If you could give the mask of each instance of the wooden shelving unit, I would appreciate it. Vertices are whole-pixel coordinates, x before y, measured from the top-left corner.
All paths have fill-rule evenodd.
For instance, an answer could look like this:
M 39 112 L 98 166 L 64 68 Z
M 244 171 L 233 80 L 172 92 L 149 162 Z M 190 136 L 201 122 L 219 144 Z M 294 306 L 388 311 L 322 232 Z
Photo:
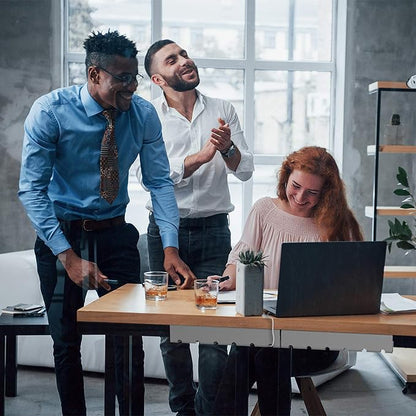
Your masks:
M 369 85 L 368 90 L 369 88 L 369 94 L 375 93 L 384 90 L 398 91 L 403 90 L 403 91 L 410 90 L 407 86 L 405 82 L 385 81 L 377 81 Z
M 405 386 L 403 390 L 404 393 L 407 393 L 407 386 L 411 383 L 416 383 L 416 370 L 415 349 L 411 348 L 394 348 L 392 353 L 381 353 L 381 356 L 388 365 L 395 373 L 399 378 Z
M 416 215 L 416 207 L 415 209 L 409 208 L 409 209 L 391 206 L 377 206 L 376 209 L 376 215 L 381 216 L 409 216 Z M 366 206 L 365 209 L 365 215 L 370 218 L 374 218 L 374 207 L 372 206 Z
M 384 277 L 387 278 L 416 278 L 416 266 L 385 266 L 384 271 Z
M 380 155 L 397 154 L 416 154 L 416 146 L 387 144 L 380 143 L 381 111 L 381 101 L 384 94 L 392 92 L 407 93 L 416 92 L 416 90 L 408 88 L 404 82 L 379 81 L 368 85 L 369 94 L 376 94 L 376 118 L 375 141 L 374 145 L 367 146 L 367 154 L 374 157 L 373 200 L 373 205 L 365 207 L 365 215 L 372 219 L 372 238 L 376 241 L 377 219 L 378 216 L 402 217 L 416 215 L 416 209 L 404 209 L 397 207 L 385 206 L 381 206 L 378 200 L 379 159 Z M 404 384 L 403 392 L 406 393 L 409 383 L 416 383 L 416 349 L 410 348 L 400 348 L 394 347 L 392 353 L 382 353 L 381 355 L 390 367 Z M 385 266 L 384 278 L 416 278 L 416 266 Z
M 416 146 L 408 145 L 384 145 L 382 144 L 378 146 L 378 152 L 380 153 L 384 153 L 401 154 L 399 153 L 407 154 L 416 153 Z M 376 146 L 374 145 L 368 145 L 367 148 L 367 154 L 371 156 L 374 156 L 376 152 Z

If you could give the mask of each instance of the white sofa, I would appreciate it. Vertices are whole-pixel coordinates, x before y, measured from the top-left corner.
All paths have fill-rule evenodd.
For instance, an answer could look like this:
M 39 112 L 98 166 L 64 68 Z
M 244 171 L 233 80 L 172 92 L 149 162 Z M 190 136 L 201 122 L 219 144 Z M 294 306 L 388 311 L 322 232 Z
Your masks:
M 37 273 L 35 256 L 33 250 L 22 251 L 0 254 L 0 282 L 2 289 L 0 293 L 0 308 L 17 303 L 43 303 L 39 285 L 39 279 Z M 23 365 L 49 367 L 54 367 L 52 348 L 52 340 L 50 336 L 18 336 L 18 364 Z M 104 372 L 104 335 L 84 335 L 82 343 L 82 363 L 85 371 Z M 159 346 L 159 337 L 144 337 L 145 361 L 145 376 L 155 378 L 166 378 Z M 96 291 L 88 291 L 86 302 L 88 303 L 97 298 Z M 191 345 L 192 354 L 196 357 L 197 345 Z M 194 358 L 194 373 L 197 374 L 197 360 Z
M 0 308 L 17 303 L 43 303 L 39 285 L 39 279 L 37 273 L 35 256 L 33 250 L 27 250 L 0 254 L 0 303 Z M 52 349 L 52 341 L 50 336 L 18 336 L 18 364 L 33 366 L 54 367 Z M 98 335 L 84 335 L 82 343 L 82 363 L 85 371 L 104 372 L 104 336 Z M 159 346 L 159 337 L 144 337 L 145 363 L 145 376 L 155 378 L 166 378 Z M 341 373 L 355 364 L 356 354 L 344 350 L 343 353 L 332 367 L 333 371 L 313 377 L 314 384 L 317 386 Z M 194 377 L 197 381 L 197 344 L 191 344 L 191 350 L 193 358 Z M 142 257 L 142 265 L 145 271 L 148 263 L 143 245 L 146 242 L 142 235 L 139 247 Z M 85 302 L 90 302 L 97 298 L 96 291 L 89 291 Z M 294 393 L 299 390 L 293 379 L 292 384 Z

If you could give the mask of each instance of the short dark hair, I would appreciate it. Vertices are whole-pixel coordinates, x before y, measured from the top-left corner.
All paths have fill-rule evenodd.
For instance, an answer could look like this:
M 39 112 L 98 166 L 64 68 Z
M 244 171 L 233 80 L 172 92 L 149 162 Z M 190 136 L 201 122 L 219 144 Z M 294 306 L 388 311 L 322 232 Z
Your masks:
M 125 36 L 119 34 L 117 30 L 113 31 L 108 30 L 108 33 L 94 32 L 85 40 L 83 45 L 86 52 L 85 62 L 87 71 L 89 66 L 97 65 L 105 68 L 114 55 L 122 56 L 128 58 L 135 58 L 138 52 L 134 43 Z
M 145 56 L 144 63 L 144 67 L 149 77 L 151 77 L 151 68 L 153 57 L 160 49 L 169 44 L 175 43 L 175 42 L 169 39 L 163 39 L 158 41 L 157 41 L 150 46 Z

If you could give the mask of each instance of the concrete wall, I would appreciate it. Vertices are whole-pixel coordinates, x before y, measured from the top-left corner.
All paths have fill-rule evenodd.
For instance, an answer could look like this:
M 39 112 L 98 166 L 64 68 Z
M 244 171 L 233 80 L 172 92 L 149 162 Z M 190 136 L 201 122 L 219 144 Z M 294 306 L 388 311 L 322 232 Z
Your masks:
M 412 0 L 393 1 L 389 0 L 349 0 L 347 10 L 347 35 L 344 144 L 343 163 L 344 169 L 343 176 L 347 186 L 350 202 L 365 232 L 367 238 L 371 239 L 371 220 L 365 217 L 363 206 L 372 205 L 372 191 L 374 158 L 367 155 L 366 146 L 374 143 L 376 106 L 376 96 L 368 94 L 368 84 L 377 81 L 406 81 L 409 76 L 416 73 L 416 50 L 414 46 L 416 37 L 416 26 L 413 18 L 416 14 L 416 1 Z M 416 127 L 415 122 L 416 94 L 416 93 L 383 93 L 382 98 L 381 115 L 382 135 L 384 126 L 393 112 L 398 112 L 407 128 L 406 144 L 416 144 Z M 415 156 L 397 155 L 382 155 L 380 158 L 379 205 L 398 205 L 401 200 L 392 193 L 396 183 L 395 174 L 399 165 L 405 167 L 408 171 L 410 179 L 416 189 L 413 171 Z M 404 251 L 395 248 L 387 260 L 388 264 L 415 264 L 416 254 L 404 255 Z M 385 290 L 400 290 L 406 286 L 404 293 L 415 293 L 414 280 L 390 280 L 385 282 Z M 383 239 L 388 236 L 387 217 L 378 217 L 377 239 Z
M 59 0 L 0 0 L 0 78 L 1 82 L 0 101 L 0 252 L 32 248 L 34 239 L 34 233 L 16 196 L 20 163 L 24 119 L 34 99 L 60 85 L 60 27 Z M 364 206 L 371 204 L 372 194 L 373 158 L 366 156 L 366 146 L 374 142 L 375 97 L 368 94 L 368 84 L 378 80 L 392 80 L 403 81 L 416 72 L 416 50 L 413 45 L 416 38 L 416 26 L 413 18 L 416 14 L 416 0 L 348 0 L 347 19 L 346 81 L 343 176 L 346 181 L 350 203 L 365 231 L 367 238 L 371 238 L 371 221 L 364 216 Z M 411 174 L 413 163 L 412 158 L 407 157 L 389 156 L 382 160 L 381 183 L 381 195 L 387 205 L 398 203 L 391 191 L 395 184 L 394 173 L 398 164 L 406 166 Z M 387 100 L 383 115 L 383 125 L 393 111 L 401 112 L 403 121 L 412 133 L 407 137 L 416 137 L 414 104 L 416 100 L 416 92 L 403 102 L 403 98 Z M 379 237 L 387 236 L 386 219 L 381 219 Z M 394 254 L 391 263 L 402 263 L 403 252 Z M 415 256 L 409 256 L 406 261 L 414 263 Z
M 0 0 L 0 137 L 0 253 L 33 247 L 35 235 L 17 196 L 19 171 L 20 167 L 24 120 L 34 100 L 39 96 L 59 86 L 60 69 L 59 64 L 59 0 Z

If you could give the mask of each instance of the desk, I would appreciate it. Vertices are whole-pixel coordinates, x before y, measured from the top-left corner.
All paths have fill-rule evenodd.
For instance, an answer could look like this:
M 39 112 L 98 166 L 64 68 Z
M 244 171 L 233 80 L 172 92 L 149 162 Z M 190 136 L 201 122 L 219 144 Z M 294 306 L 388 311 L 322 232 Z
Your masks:
M 415 320 L 413 315 L 369 315 L 295 318 L 244 317 L 236 314 L 235 305 L 219 305 L 216 310 L 200 311 L 194 305 L 193 290 L 168 292 L 168 301 L 145 301 L 144 290 L 141 285 L 127 284 L 78 310 L 77 317 L 82 333 L 162 335 L 170 334 L 172 341 L 195 342 L 230 344 L 234 342 L 238 345 L 245 346 L 253 345 L 266 347 L 271 345 L 274 338 L 274 347 L 286 347 L 291 345 L 295 347 L 332 348 L 366 349 L 370 351 L 391 350 L 393 346 L 393 335 L 401 335 L 416 336 Z M 108 396 L 109 388 L 106 392 L 105 415 L 114 415 L 114 408 Z M 112 382 L 107 377 L 106 371 L 106 384 Z
M 5 395 L 9 397 L 15 397 L 17 393 L 17 335 L 49 335 L 49 330 L 48 321 L 46 316 L 42 317 L 30 317 L 18 318 L 3 313 L 0 317 L 0 368 L 1 372 L 0 383 L 0 416 L 5 415 Z

